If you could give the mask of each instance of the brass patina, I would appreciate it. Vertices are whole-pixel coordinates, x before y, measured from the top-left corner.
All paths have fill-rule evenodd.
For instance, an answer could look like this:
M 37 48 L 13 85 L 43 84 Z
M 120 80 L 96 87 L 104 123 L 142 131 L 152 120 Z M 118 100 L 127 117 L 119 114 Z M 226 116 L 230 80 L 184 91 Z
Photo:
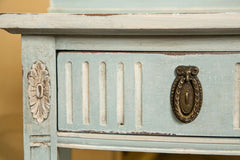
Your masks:
M 181 121 L 185 123 L 189 123 L 193 121 L 198 115 L 200 111 L 202 103 L 202 89 L 201 84 L 197 76 L 199 72 L 199 71 L 198 67 L 194 66 L 178 66 L 175 71 L 176 73 L 176 77 L 173 83 L 171 91 L 171 101 L 172 109 L 176 117 Z

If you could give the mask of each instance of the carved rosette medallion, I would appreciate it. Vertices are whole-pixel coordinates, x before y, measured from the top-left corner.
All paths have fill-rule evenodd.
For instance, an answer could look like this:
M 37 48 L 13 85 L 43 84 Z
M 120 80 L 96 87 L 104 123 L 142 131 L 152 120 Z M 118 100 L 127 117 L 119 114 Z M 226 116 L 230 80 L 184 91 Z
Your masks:
M 181 121 L 185 123 L 189 123 L 193 121 L 198 115 L 200 111 L 202 103 L 202 89 L 201 84 L 197 76 L 197 75 L 199 71 L 198 67 L 194 66 L 178 66 L 175 71 L 177 76 L 173 83 L 171 91 L 171 101 L 172 109 L 176 117 Z
M 37 120 L 38 123 L 41 123 L 48 118 L 48 116 L 50 108 L 50 96 L 49 92 L 50 88 L 50 78 L 48 70 L 46 66 L 43 62 L 39 61 L 36 61 L 32 66 L 30 71 L 29 71 L 27 76 L 28 82 L 28 91 L 29 103 L 31 111 L 33 118 Z

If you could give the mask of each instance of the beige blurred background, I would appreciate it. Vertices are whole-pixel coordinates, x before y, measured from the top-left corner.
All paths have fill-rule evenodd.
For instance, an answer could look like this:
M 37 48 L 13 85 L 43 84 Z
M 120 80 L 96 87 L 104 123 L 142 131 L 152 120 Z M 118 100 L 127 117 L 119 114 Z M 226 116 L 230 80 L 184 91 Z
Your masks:
M 6 31 L 0 30 L 0 85 L 0 153 L 0 160 L 23 160 L 23 143 L 22 126 L 23 128 L 22 119 L 22 104 L 21 63 L 21 36 L 7 33 Z M 240 157 L 218 156 L 189 155 L 178 155 L 164 154 L 119 152 L 103 151 L 81 150 L 73 150 L 73 160 L 144 160 L 159 160 L 157 159 L 166 160 L 217 160 L 240 160 Z M 0 0 L 0 13 L 40 13 L 47 12 L 47 8 L 49 7 L 49 0 Z

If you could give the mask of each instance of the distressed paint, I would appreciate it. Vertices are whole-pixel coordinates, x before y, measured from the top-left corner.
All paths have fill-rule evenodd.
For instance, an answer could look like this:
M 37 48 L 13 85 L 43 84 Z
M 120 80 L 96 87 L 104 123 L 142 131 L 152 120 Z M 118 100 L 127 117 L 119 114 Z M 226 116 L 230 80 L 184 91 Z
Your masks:
M 236 63 L 235 66 L 235 83 L 234 81 L 235 87 L 234 85 L 235 89 L 234 87 L 235 94 L 233 95 L 235 95 L 234 100 L 235 101 L 234 114 L 233 126 L 235 129 L 239 129 L 240 127 L 240 63 Z
M 35 147 L 31 147 L 31 155 L 30 160 L 44 160 L 42 159 L 46 160 L 50 160 L 51 159 L 50 148 L 49 146 L 41 146 L 37 147 L 33 146 Z
M 66 103 L 67 123 L 72 124 L 73 122 L 73 98 L 72 94 L 73 90 L 72 85 L 72 64 L 69 60 L 65 65 L 65 80 L 66 84 L 65 82 L 66 94 Z
M 100 107 L 99 105 L 100 109 L 100 124 L 102 125 L 106 125 L 107 121 L 107 117 L 106 112 L 107 114 L 106 108 L 107 110 L 106 105 L 107 105 L 106 102 L 106 94 L 107 96 L 106 91 L 106 66 L 105 62 L 101 62 L 99 68 L 99 88 Z
M 230 141 L 222 139 L 214 140 L 221 143 L 213 143 L 213 141 L 203 138 L 198 142 L 196 141 L 193 143 L 179 142 L 165 141 L 159 142 L 161 141 L 150 141 L 146 140 L 142 141 L 132 140 L 128 140 L 98 139 L 92 139 L 77 137 L 64 137 L 60 136 L 58 139 L 58 146 L 69 148 L 86 149 L 113 150 L 118 151 L 122 151 L 147 152 L 165 153 L 184 154 L 197 154 L 220 155 L 240 155 L 239 151 L 240 147 L 239 143 L 231 143 L 231 139 Z M 191 137 L 187 139 L 191 141 Z M 201 140 L 204 142 L 202 144 Z
M 64 35 L 135 35 L 239 35 L 240 31 L 240 13 L 228 13 L 184 14 L 129 14 L 104 16 L 98 15 L 94 16 L 81 14 L 56 14 L 4 14 L 0 15 L 0 27 L 12 33 L 31 34 L 41 34 Z
M 23 111 L 24 115 L 23 119 L 24 123 L 24 158 L 27 160 L 36 160 L 41 159 L 50 160 L 57 160 L 57 137 L 56 133 L 57 129 L 56 102 L 56 61 L 55 42 L 55 38 L 51 36 L 30 36 L 22 35 L 22 61 L 23 67 L 22 65 L 23 71 Z M 49 111 L 49 115 L 47 119 L 41 123 L 39 123 L 33 119 L 28 101 L 28 85 L 27 74 L 30 70 L 32 65 L 35 61 L 39 61 L 40 60 L 47 66 L 49 74 L 51 77 L 50 81 L 51 87 L 49 91 L 49 94 L 51 97 L 50 101 L 51 107 Z
M 116 105 L 117 109 L 117 113 L 116 113 L 117 115 L 118 125 L 124 125 L 124 65 L 121 61 L 118 65 L 117 69 L 116 73 L 117 71 L 117 80 L 116 85 L 117 91 L 116 95 L 117 93 L 117 103 Z
M 108 51 L 134 51 L 150 53 L 150 51 L 169 51 L 174 52 L 175 55 L 177 51 L 193 51 L 197 52 L 208 51 L 216 52 L 223 51 L 240 51 L 240 36 L 99 36 L 95 37 L 91 36 L 76 36 L 72 37 L 68 36 L 57 36 L 56 39 L 56 49 L 61 50 L 72 50 L 74 47 L 74 50 L 86 50 L 97 51 L 101 50 Z
M 135 62 L 135 69 L 134 67 L 135 71 L 135 97 L 134 101 L 135 105 L 135 119 L 136 123 L 135 121 L 137 127 L 141 127 L 142 125 L 142 66 L 141 62 L 137 62 L 136 64 Z
M 118 84 L 111 79 L 117 75 L 117 67 L 120 61 L 124 64 L 124 93 L 124 116 L 125 120 L 123 126 L 119 127 L 115 121 L 111 121 L 104 127 L 99 124 L 99 120 L 94 117 L 95 121 L 86 126 L 79 122 L 69 125 L 61 118 L 59 120 L 58 129 L 64 131 L 78 132 L 82 131 L 129 134 L 136 132 L 143 132 L 156 134 L 158 133 L 162 134 L 166 133 L 178 135 L 191 136 L 218 136 L 237 137 L 240 135 L 239 131 L 233 128 L 233 112 L 235 104 L 234 98 L 235 64 L 239 62 L 240 58 L 239 54 L 230 54 L 226 55 L 220 54 L 198 54 L 176 55 L 154 54 L 117 53 L 105 52 L 107 53 L 75 52 L 60 52 L 58 55 L 58 81 L 60 85 L 65 81 L 62 77 L 64 74 L 63 64 L 70 59 L 74 65 L 78 66 L 85 61 L 89 61 L 89 72 L 98 71 L 100 62 L 104 61 L 107 66 L 116 66 L 111 68 L 113 73 L 109 74 L 107 68 L 107 80 L 109 77 L 108 86 L 115 86 Z M 203 103 L 201 112 L 195 121 L 189 124 L 183 124 L 177 121 L 172 112 L 170 102 L 170 94 L 172 83 L 175 78 L 174 71 L 178 65 L 196 65 L 201 71 L 198 76 L 201 80 L 203 91 Z M 135 92 L 134 67 L 137 62 L 141 62 L 142 66 L 142 125 L 139 129 L 135 124 L 136 112 L 134 108 Z M 97 105 L 99 101 L 98 83 L 94 83 L 95 87 L 91 87 L 93 84 L 91 80 L 98 81 L 98 73 L 89 76 L 89 85 L 91 96 L 90 101 L 94 101 L 91 106 L 92 115 L 99 115 L 99 110 Z M 113 118 L 116 114 L 117 104 L 115 101 L 119 99 L 116 88 L 112 87 L 107 93 L 107 97 L 112 97 L 106 100 L 114 110 L 107 110 L 107 115 Z M 58 117 L 63 117 L 65 115 L 63 98 L 61 86 L 60 86 L 59 95 L 59 108 Z M 74 90 L 81 90 L 81 86 L 75 83 Z M 76 106 L 78 109 L 82 106 Z
M 240 144 L 240 139 L 230 138 L 214 137 L 208 138 L 210 137 L 190 137 L 192 138 L 181 136 L 183 137 L 171 136 L 163 136 L 165 135 L 152 136 L 146 135 L 148 136 L 136 135 L 128 135 L 108 134 L 99 134 L 95 133 L 90 134 L 86 133 L 76 133 L 68 132 L 70 133 L 63 132 L 59 132 L 56 134 L 60 137 L 66 137 L 68 138 L 75 137 L 90 139 L 114 140 L 137 141 L 144 141 L 161 142 L 165 142 L 184 143 L 193 143 L 212 144 Z
M 211 52 L 203 53 L 198 51 L 240 51 L 240 43 L 239 36 L 230 36 L 235 34 L 239 35 L 240 30 L 238 13 L 226 13 L 222 14 L 184 14 L 140 15 L 116 15 L 38 14 L 34 15 L 28 14 L 0 14 L 0 28 L 4 28 L 8 31 L 14 33 L 39 34 L 39 36 L 22 35 L 22 44 L 23 82 L 24 137 L 25 159 L 49 159 L 53 160 L 60 159 L 70 159 L 70 148 L 152 152 L 171 153 L 239 155 L 239 128 L 238 101 L 234 102 L 234 95 L 237 99 L 238 92 L 234 92 L 236 81 L 235 64 L 240 62 L 239 54 L 228 52 L 229 55 L 216 54 Z M 198 78 L 203 79 L 204 99 L 204 107 L 196 121 L 191 125 L 182 125 L 173 120 L 171 113 L 169 98 L 170 84 L 174 80 L 173 69 L 180 63 L 187 65 L 194 63 L 203 69 L 203 74 Z M 78 90 L 73 87 L 73 124 L 66 124 L 66 108 L 60 105 L 65 104 L 64 99 L 58 99 L 60 117 L 57 121 L 56 109 L 57 105 L 56 92 L 56 65 L 56 50 L 136 51 L 133 54 L 118 52 L 99 54 L 91 54 L 85 53 L 80 56 L 83 61 L 89 61 L 89 101 L 90 111 L 89 116 L 90 122 L 84 129 L 81 109 L 82 101 L 82 68 L 77 53 L 62 52 L 58 58 L 59 78 L 64 72 L 64 62 L 70 60 L 74 62 L 72 69 L 74 75 L 72 79 L 72 86 L 78 86 Z M 47 64 L 51 77 L 51 107 L 49 118 L 41 124 L 33 121 L 29 107 L 27 93 L 27 73 L 35 61 L 40 59 Z M 137 128 L 134 120 L 135 116 L 134 97 L 134 65 L 137 61 L 142 63 L 142 79 L 143 87 L 142 102 L 143 111 L 142 128 Z M 124 79 L 127 83 L 124 87 L 124 126 L 117 125 L 116 107 L 117 101 L 116 95 L 117 85 L 117 76 L 116 71 L 117 65 L 120 61 L 124 63 Z M 106 88 L 106 116 L 108 121 L 107 125 L 99 125 L 100 116 L 99 111 L 100 101 L 99 96 L 100 90 L 98 76 L 98 68 L 101 61 L 106 61 L 106 80 L 108 84 Z M 58 81 L 59 97 L 64 97 L 66 93 L 63 93 L 65 84 L 62 78 Z M 197 51 L 193 53 L 175 53 L 158 54 L 161 52 L 146 52 L 147 51 Z M 70 132 L 57 134 L 57 124 L 62 129 Z M 79 127 L 88 134 L 70 133 L 74 131 L 79 131 Z M 209 136 L 209 138 L 203 137 L 189 137 L 185 135 L 198 136 Z M 113 134 L 93 134 L 92 132 L 109 133 Z M 183 36 L 157 36 L 159 35 L 185 35 Z M 191 36 L 194 35 L 210 35 L 212 34 L 217 36 Z M 134 134 L 134 137 L 117 134 Z M 154 135 L 150 136 L 136 136 L 137 134 Z M 107 36 L 87 36 L 89 35 L 109 35 Z M 140 55 L 137 51 L 144 51 Z M 62 53 L 65 57 L 61 61 Z M 164 87 L 157 86 L 164 83 Z M 176 134 L 185 136 L 187 137 L 176 136 Z M 144 107 L 151 103 L 150 107 Z M 54 36 L 43 36 L 49 34 Z M 73 37 L 69 35 L 79 35 Z M 206 119 L 211 120 L 206 123 Z M 222 35 L 231 34 L 228 36 Z
M 50 96 L 49 92 L 50 88 L 50 76 L 48 70 L 46 66 L 43 62 L 39 61 L 35 61 L 31 68 L 31 72 L 30 70 L 27 75 L 28 83 L 28 91 L 29 103 L 33 117 L 33 118 L 37 120 L 38 123 L 42 123 L 44 120 L 48 118 L 48 116 L 50 109 Z
M 54 66 L 49 65 L 51 55 L 54 54 L 54 38 L 52 37 L 45 37 L 27 36 L 23 36 L 22 39 L 22 53 L 23 75 L 23 96 L 24 128 L 24 155 L 25 159 L 29 159 L 34 158 L 35 154 L 34 148 L 30 147 L 30 143 L 31 141 L 30 136 L 33 135 L 50 135 L 51 133 L 50 129 L 51 123 L 50 118 L 54 111 L 56 106 L 55 107 L 55 102 L 56 100 L 54 95 L 53 95 L 53 99 L 51 99 L 50 103 L 53 104 L 52 109 L 51 107 L 49 118 L 39 125 L 32 117 L 29 104 L 28 101 L 28 96 L 27 91 L 28 85 L 27 78 L 27 74 L 30 70 L 32 65 L 35 61 L 40 60 L 45 63 L 48 68 L 50 76 L 51 74 L 55 75 L 55 74 Z M 55 84 L 51 89 L 50 91 L 50 95 L 54 94 L 54 89 Z M 49 148 L 42 148 L 44 153 L 47 149 L 47 153 L 51 153 L 50 152 Z M 52 82 L 55 83 L 54 78 L 55 80 L 55 76 L 54 77 L 50 83 Z M 37 149 L 35 149 L 41 151 L 41 148 Z M 50 157 L 50 154 L 48 154 L 48 157 Z
M 89 124 L 89 96 L 90 98 L 89 91 L 89 63 L 87 62 L 83 62 L 82 65 L 82 111 L 83 115 L 82 113 L 83 123 L 85 124 Z
M 221 12 L 240 11 L 239 4 L 240 6 L 240 2 L 236 0 L 230 0 L 227 2 L 223 0 L 198 0 L 200 1 L 182 0 L 180 4 L 178 0 L 164 0 L 160 1 L 156 0 L 143 0 L 139 1 L 129 0 L 117 0 L 119 1 L 105 0 L 100 1 L 96 0 L 92 0 L 91 2 L 82 0 L 71 0 L 67 1 L 61 0 L 51 0 L 51 4 L 49 10 L 50 12 L 85 13 L 143 13 L 189 13 L 210 12 Z

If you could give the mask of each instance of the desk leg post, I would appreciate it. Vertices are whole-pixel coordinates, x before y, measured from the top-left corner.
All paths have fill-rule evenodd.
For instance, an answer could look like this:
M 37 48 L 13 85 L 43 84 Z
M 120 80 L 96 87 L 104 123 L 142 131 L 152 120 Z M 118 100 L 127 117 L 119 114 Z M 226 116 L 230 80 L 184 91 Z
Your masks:
M 22 48 L 23 90 L 23 108 L 24 118 L 23 116 L 24 124 L 24 160 L 61 160 L 64 155 L 69 157 L 69 153 L 65 151 L 58 156 L 57 141 L 57 101 L 56 62 L 56 58 L 57 56 L 55 46 L 55 37 L 51 36 L 44 36 L 22 35 Z

